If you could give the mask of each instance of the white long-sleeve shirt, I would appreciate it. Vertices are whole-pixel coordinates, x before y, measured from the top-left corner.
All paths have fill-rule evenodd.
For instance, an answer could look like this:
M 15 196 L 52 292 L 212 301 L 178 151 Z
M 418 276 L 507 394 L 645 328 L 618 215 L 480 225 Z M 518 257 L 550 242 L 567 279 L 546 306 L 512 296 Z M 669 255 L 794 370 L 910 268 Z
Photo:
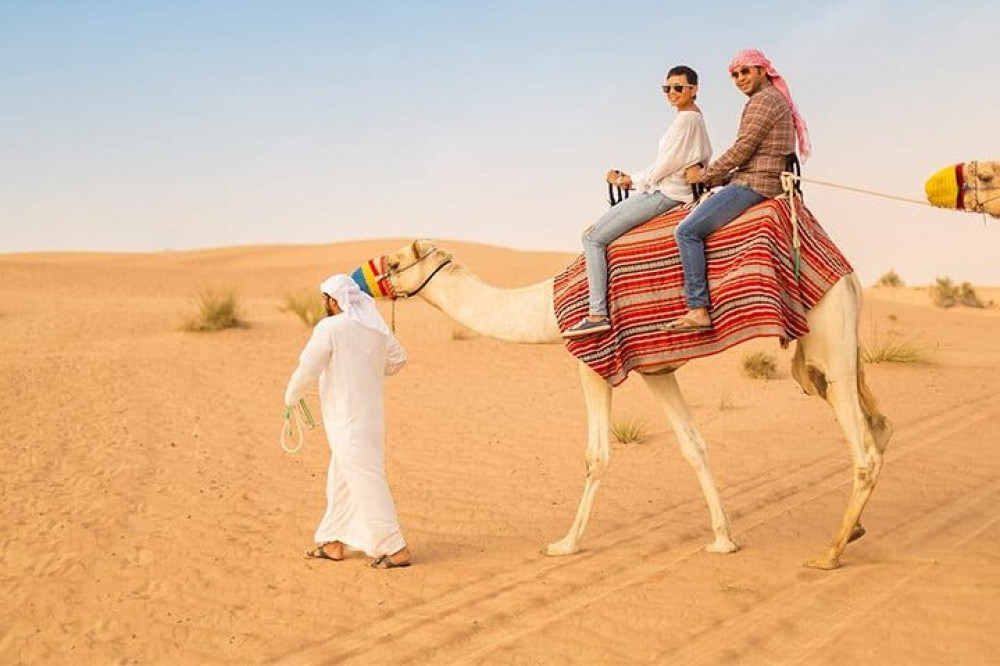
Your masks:
M 285 405 L 295 404 L 305 393 L 308 387 L 318 379 L 323 418 L 328 435 L 338 436 L 350 431 L 383 431 L 383 376 L 395 374 L 405 365 L 407 358 L 406 352 L 391 333 L 387 335 L 362 326 L 341 315 L 325 317 L 315 326 L 312 336 L 300 355 L 299 364 L 288 383 L 285 394 Z
M 690 202 L 692 198 L 691 187 L 686 180 L 684 172 L 687 167 L 699 163 L 707 166 L 712 154 L 712 150 L 703 116 L 698 111 L 680 111 L 660 139 L 658 146 L 658 153 L 655 162 L 632 178 L 634 189 L 638 192 L 660 191 L 665 196 L 676 201 Z

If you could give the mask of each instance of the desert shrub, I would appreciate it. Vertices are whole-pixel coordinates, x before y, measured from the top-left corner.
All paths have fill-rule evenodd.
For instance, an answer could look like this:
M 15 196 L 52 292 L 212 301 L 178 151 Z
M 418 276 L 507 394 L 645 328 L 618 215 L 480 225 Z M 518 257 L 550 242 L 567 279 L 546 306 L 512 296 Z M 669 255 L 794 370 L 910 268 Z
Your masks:
M 751 378 L 756 379 L 773 379 L 777 377 L 777 366 L 776 359 L 772 356 L 764 352 L 757 351 L 750 353 L 743 357 L 742 364 L 744 373 Z
M 182 329 L 190 331 L 214 331 L 242 327 L 245 323 L 241 316 L 239 303 L 233 290 L 217 292 L 206 288 L 196 299 L 197 313 L 191 317 L 183 324 Z
M 283 312 L 295 314 L 303 324 L 310 328 L 323 319 L 326 313 L 319 295 L 309 292 L 310 293 L 290 294 L 285 294 L 283 305 L 278 309 Z
M 870 364 L 887 363 L 918 364 L 928 362 L 927 350 L 913 341 L 905 339 L 893 331 L 883 337 L 876 336 L 870 344 L 862 344 L 861 349 L 861 356 L 863 361 Z
M 621 422 L 616 422 L 612 425 L 611 430 L 612 435 L 617 442 L 625 445 L 642 443 L 646 436 L 646 426 L 643 422 L 632 420 Z
M 929 289 L 933 303 L 938 307 L 949 308 L 959 305 L 970 307 L 981 308 L 986 307 L 976 293 L 973 286 L 968 282 L 964 282 L 960 285 L 956 285 L 947 277 L 940 277 Z
M 905 286 L 903 281 L 894 270 L 890 269 L 889 271 L 880 277 L 874 286 L 879 287 L 901 287 Z
M 963 282 L 958 289 L 958 298 L 959 304 L 969 307 L 980 308 L 984 308 L 985 305 L 976 293 L 973 286 L 968 282 Z

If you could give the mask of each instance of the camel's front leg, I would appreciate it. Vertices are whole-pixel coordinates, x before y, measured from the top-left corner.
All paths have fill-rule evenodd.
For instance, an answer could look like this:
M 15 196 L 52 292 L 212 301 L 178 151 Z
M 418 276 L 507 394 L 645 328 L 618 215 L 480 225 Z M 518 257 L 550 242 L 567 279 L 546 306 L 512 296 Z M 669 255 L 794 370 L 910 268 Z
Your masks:
M 696 472 L 702 491 L 709 508 L 714 536 L 714 541 L 705 547 L 705 551 L 719 553 L 731 553 L 739 550 L 739 545 L 731 539 L 730 523 L 721 501 L 708 459 L 707 450 L 702 437 L 692 418 L 681 393 L 674 374 L 661 375 L 645 375 L 644 379 L 652 392 L 658 399 L 665 411 L 679 442 L 682 454 Z
M 610 434 L 611 388 L 606 381 L 582 362 L 579 365 L 588 418 L 588 443 L 586 457 L 587 474 L 584 489 L 575 519 L 566 536 L 559 541 L 549 544 L 544 551 L 547 555 L 569 555 L 579 551 L 579 543 L 586 529 L 593 503 L 601 478 L 609 463 L 610 453 L 609 438 Z

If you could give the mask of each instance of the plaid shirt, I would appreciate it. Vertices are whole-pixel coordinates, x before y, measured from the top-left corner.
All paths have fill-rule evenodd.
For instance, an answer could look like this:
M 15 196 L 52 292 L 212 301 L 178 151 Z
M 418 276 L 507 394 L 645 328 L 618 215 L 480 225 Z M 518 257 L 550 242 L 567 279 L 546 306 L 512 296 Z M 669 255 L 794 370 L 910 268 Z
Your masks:
M 786 168 L 786 156 L 795 151 L 795 130 L 789 106 L 781 93 L 773 86 L 767 86 L 750 97 L 743 111 L 738 136 L 734 144 L 705 170 L 703 182 L 717 184 L 727 181 L 745 186 L 769 198 L 782 193 L 780 175 Z

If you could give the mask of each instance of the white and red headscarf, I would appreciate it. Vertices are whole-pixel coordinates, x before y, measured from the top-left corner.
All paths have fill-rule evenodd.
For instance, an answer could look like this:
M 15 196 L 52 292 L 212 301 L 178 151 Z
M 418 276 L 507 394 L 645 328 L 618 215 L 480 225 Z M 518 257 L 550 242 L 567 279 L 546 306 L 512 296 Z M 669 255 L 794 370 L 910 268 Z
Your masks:
M 808 129 L 795 104 L 791 97 L 786 81 L 777 71 L 761 50 L 755 49 L 743 49 L 735 55 L 729 65 L 729 69 L 731 73 L 746 67 L 760 67 L 764 68 L 772 83 L 781 93 L 789 104 L 797 136 L 799 153 L 803 162 L 808 158 L 811 152 L 811 144 L 809 138 Z

